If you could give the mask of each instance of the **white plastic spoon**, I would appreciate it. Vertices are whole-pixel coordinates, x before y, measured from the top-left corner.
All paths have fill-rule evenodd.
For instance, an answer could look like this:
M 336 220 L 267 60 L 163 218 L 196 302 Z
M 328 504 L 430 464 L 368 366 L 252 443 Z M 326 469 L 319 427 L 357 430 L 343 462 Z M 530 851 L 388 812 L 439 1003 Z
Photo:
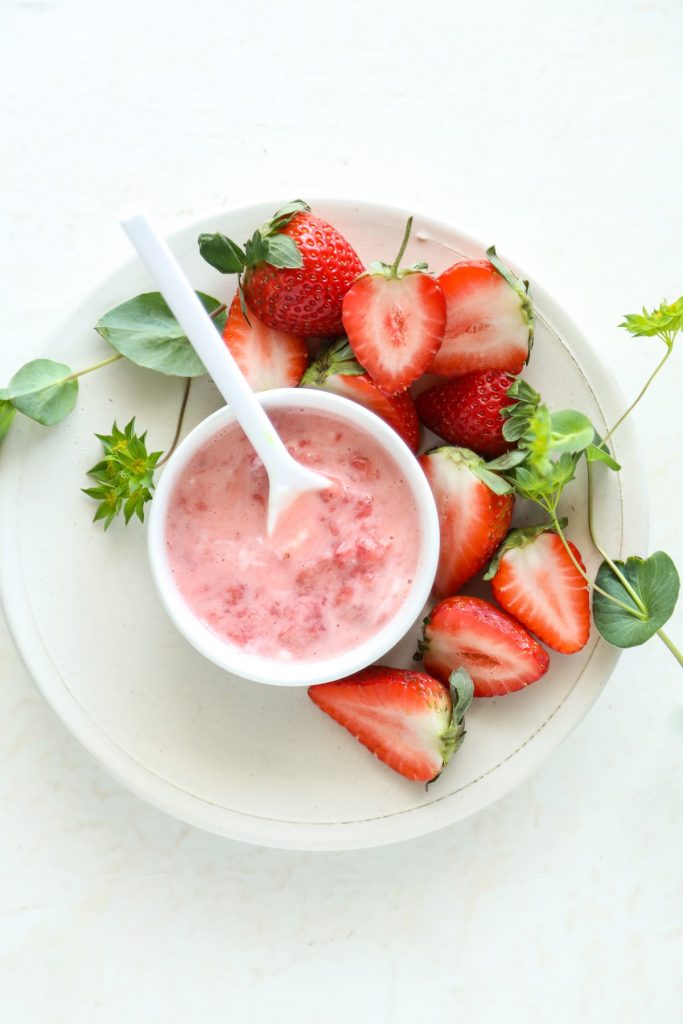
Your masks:
M 144 211 L 138 208 L 126 211 L 120 220 L 122 227 L 157 284 L 162 295 L 219 390 L 229 405 L 237 421 L 264 464 L 269 482 L 267 529 L 272 534 L 279 514 L 301 494 L 332 487 L 329 479 L 303 466 L 291 456 L 250 387 L 229 350 L 222 342 L 214 325 L 164 240 L 156 232 Z M 302 394 L 302 406 L 306 402 Z

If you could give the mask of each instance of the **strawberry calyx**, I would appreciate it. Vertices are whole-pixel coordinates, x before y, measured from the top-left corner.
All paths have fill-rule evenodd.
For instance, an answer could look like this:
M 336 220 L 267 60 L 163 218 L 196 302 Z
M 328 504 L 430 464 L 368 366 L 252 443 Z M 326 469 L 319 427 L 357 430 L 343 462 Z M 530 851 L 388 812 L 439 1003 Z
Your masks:
M 501 559 L 508 550 L 525 547 L 543 533 L 558 532 L 557 526 L 561 531 L 566 528 L 569 520 L 565 517 L 561 517 L 556 523 L 552 522 L 514 529 L 510 531 L 503 542 L 494 555 L 483 577 L 484 580 L 490 580 L 497 574 Z
M 413 220 L 412 214 L 407 220 L 403 238 L 397 256 L 392 264 L 387 264 L 381 261 L 374 261 L 370 264 L 369 269 L 364 276 L 381 276 L 388 280 L 399 280 L 410 274 L 428 271 L 428 264 L 423 261 L 419 261 L 407 267 L 400 267 L 400 263 L 404 255 L 410 236 Z
M 328 377 L 337 375 L 348 376 L 360 376 L 366 373 L 363 367 L 356 360 L 350 345 L 345 336 L 334 342 L 320 354 L 307 370 L 300 382 L 300 386 L 317 387 L 322 387 Z
M 476 453 L 469 449 L 447 445 L 435 447 L 424 454 L 429 455 L 441 455 L 457 465 L 464 465 L 495 494 L 502 495 L 510 493 L 514 490 L 513 486 L 496 473 L 499 463 L 503 462 L 504 456 L 489 463 Z
M 282 233 L 284 229 L 297 214 L 310 211 L 310 207 L 304 200 L 294 200 L 277 211 L 272 218 L 263 224 L 242 247 L 220 232 L 199 234 L 198 242 L 200 253 L 207 262 L 221 273 L 242 275 L 246 271 L 264 262 L 276 268 L 298 269 L 303 266 L 303 257 L 293 239 Z
M 439 751 L 443 764 L 442 770 L 427 783 L 426 788 L 439 777 L 453 756 L 463 743 L 466 732 L 464 718 L 474 696 L 474 684 L 468 672 L 461 667 L 451 673 L 449 679 L 449 686 L 451 698 L 451 712 L 447 726 L 439 738 L 440 747 Z
M 534 339 L 535 317 L 533 304 L 530 292 L 530 284 L 528 280 L 522 280 L 503 262 L 497 254 L 494 244 L 486 250 L 485 255 L 489 262 L 498 273 L 513 289 L 519 297 L 522 311 L 527 321 L 529 330 L 527 363 L 531 354 Z

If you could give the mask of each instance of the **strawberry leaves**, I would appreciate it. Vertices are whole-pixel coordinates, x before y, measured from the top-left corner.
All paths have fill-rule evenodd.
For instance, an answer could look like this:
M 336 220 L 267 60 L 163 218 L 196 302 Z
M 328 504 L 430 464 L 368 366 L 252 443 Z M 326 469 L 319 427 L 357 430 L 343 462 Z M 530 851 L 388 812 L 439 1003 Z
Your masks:
M 151 500 L 154 487 L 154 471 L 162 455 L 161 451 L 148 453 L 146 445 L 146 432 L 141 435 L 135 434 L 135 417 L 121 431 L 115 421 L 110 435 L 96 435 L 102 443 L 104 457 L 88 471 L 88 475 L 96 481 L 96 486 L 82 489 L 84 493 L 99 503 L 93 521 L 103 521 L 105 531 L 116 516 L 123 512 L 126 525 L 134 515 L 144 522 L 144 505 Z
M 222 274 L 241 274 L 247 269 L 264 262 L 278 269 L 297 269 L 303 267 L 303 258 L 295 242 L 288 236 L 281 233 L 297 213 L 310 211 L 310 207 L 302 200 L 294 200 L 279 210 L 246 241 L 243 248 L 220 232 L 199 234 L 198 245 L 203 259 Z
M 645 559 L 632 556 L 624 562 L 618 561 L 611 564 L 603 561 L 596 578 L 596 584 L 602 591 L 595 590 L 593 598 L 593 613 L 596 626 L 603 637 L 614 646 L 627 648 L 643 644 L 659 631 L 672 615 L 678 598 L 680 582 L 677 570 L 670 556 L 659 550 Z M 609 598 L 617 598 L 617 603 Z

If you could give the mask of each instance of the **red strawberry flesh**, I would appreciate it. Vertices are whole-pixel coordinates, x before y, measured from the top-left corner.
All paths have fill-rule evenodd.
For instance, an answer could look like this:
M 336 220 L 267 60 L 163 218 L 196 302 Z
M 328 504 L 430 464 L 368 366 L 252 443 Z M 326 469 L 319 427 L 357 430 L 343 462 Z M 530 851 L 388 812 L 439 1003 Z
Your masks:
M 430 372 L 447 377 L 454 377 L 473 372 L 500 370 L 518 374 L 528 358 L 530 330 L 528 307 L 520 295 L 504 278 L 488 260 L 463 260 L 443 272 L 438 279 L 446 299 L 447 319 L 443 341 L 430 367 Z
M 464 667 L 473 679 L 475 697 L 498 696 L 524 688 L 544 675 L 549 665 L 549 655 L 519 623 L 484 600 L 472 597 L 458 596 L 444 600 L 433 609 L 424 630 L 424 665 L 428 672 L 441 680 L 446 680 L 455 668 Z
M 276 388 L 297 386 L 308 364 L 308 348 L 301 337 L 273 329 L 260 321 L 253 311 L 249 309 L 249 323 L 245 318 L 241 308 L 239 295 L 235 295 L 230 307 L 223 333 L 223 338 L 254 392 Z
M 584 647 L 590 636 L 590 599 L 586 581 L 571 560 L 558 534 L 554 532 L 543 532 L 523 546 L 510 548 L 502 554 L 497 572 L 492 580 L 493 593 L 499 604 L 551 648 L 567 654 L 575 653 Z M 569 541 L 570 547 L 578 563 L 584 568 L 578 549 Z
M 372 666 L 339 681 L 309 687 L 309 697 L 326 713 L 345 728 L 385 764 L 408 779 L 423 782 L 431 781 L 440 773 L 453 748 L 447 739 L 451 723 L 452 701 L 448 686 L 423 673 L 380 666 Z

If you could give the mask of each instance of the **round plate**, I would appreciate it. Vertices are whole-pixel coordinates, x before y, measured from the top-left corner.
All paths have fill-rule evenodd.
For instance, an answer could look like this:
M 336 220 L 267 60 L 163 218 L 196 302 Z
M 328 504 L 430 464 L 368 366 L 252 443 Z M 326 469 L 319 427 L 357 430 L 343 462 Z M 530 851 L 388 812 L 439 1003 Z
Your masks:
M 173 434 L 182 382 L 120 362 L 82 379 L 77 409 L 62 425 L 48 430 L 18 418 L 4 445 L 0 490 L 0 587 L 7 618 L 21 653 L 40 690 L 76 738 L 125 786 L 154 805 L 190 823 L 239 840 L 285 848 L 334 851 L 389 843 L 438 829 L 488 805 L 525 777 L 576 725 L 599 694 L 619 655 L 593 633 L 589 646 L 572 658 L 554 654 L 548 676 L 524 691 L 500 699 L 475 701 L 467 716 L 467 740 L 449 767 L 428 791 L 395 775 L 310 702 L 304 689 L 271 688 L 232 677 L 205 660 L 180 637 L 164 613 L 154 591 L 147 562 L 144 526 L 114 524 L 106 534 L 90 522 L 94 506 L 81 492 L 87 470 L 100 456 L 94 432 L 108 432 L 115 417 L 121 426 L 134 414 L 155 448 L 166 448 Z M 532 280 L 538 319 L 533 356 L 526 375 L 554 408 L 576 407 L 590 415 L 599 431 L 616 420 L 624 402 L 589 344 L 558 305 Z M 624 469 L 617 477 L 598 466 L 597 526 L 612 554 L 645 547 L 646 511 L 628 423 L 620 431 L 617 455 Z M 78 370 L 107 355 L 92 325 L 116 303 L 154 287 L 138 263 L 132 262 L 110 277 L 58 333 L 51 354 Z M 407 216 L 406 211 L 338 200 L 317 200 L 313 208 L 346 235 L 365 261 L 394 258 Z M 277 201 L 212 216 L 172 236 L 171 245 L 196 287 L 221 298 L 231 294 L 235 284 L 208 267 L 197 254 L 198 232 L 218 229 L 242 241 L 280 205 Z M 441 223 L 417 216 L 405 263 L 424 258 L 437 273 L 460 257 L 481 257 L 484 246 Z M 562 511 L 570 516 L 569 532 L 593 573 L 599 564 L 587 534 L 584 468 L 566 491 Z M 212 384 L 206 379 L 194 383 L 186 424 L 187 430 L 221 403 Z M 410 665 L 417 628 L 385 662 Z

